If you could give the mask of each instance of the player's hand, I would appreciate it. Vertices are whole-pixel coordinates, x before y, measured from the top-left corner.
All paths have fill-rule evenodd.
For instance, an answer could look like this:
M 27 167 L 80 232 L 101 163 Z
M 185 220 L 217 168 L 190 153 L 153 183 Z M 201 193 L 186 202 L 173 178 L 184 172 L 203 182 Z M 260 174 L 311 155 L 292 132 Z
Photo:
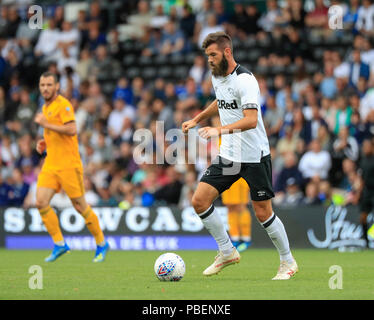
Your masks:
M 197 127 L 197 122 L 193 119 L 183 122 L 182 127 L 182 129 L 183 133 L 187 133 L 189 129 L 194 128 L 196 125 Z
M 44 127 L 47 122 L 47 120 L 43 113 L 39 113 L 35 116 L 34 121 L 34 122 L 43 127 Z
M 43 153 L 46 149 L 46 143 L 44 139 L 39 140 L 37 142 L 36 149 L 39 154 L 43 154 Z
M 198 130 L 198 134 L 203 138 L 208 139 L 215 137 L 217 137 L 221 134 L 220 133 L 219 129 L 212 127 L 203 127 Z

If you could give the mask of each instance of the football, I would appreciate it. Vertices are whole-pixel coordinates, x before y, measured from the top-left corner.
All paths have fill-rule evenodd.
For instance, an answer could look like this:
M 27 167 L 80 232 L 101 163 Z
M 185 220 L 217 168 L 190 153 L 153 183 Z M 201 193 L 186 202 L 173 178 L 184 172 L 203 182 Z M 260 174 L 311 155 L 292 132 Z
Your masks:
M 157 277 L 160 281 L 180 281 L 185 274 L 185 264 L 182 258 L 178 255 L 174 253 L 165 253 L 160 256 L 157 259 L 154 266 L 154 270 Z

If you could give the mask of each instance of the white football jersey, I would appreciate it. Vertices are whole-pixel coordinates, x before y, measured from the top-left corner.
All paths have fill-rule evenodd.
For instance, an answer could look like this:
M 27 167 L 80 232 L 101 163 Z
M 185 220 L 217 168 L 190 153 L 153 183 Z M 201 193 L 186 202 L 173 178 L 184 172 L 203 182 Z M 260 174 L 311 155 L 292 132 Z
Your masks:
M 212 74 L 212 84 L 216 95 L 220 119 L 222 126 L 236 122 L 244 117 L 243 110 L 253 108 L 258 109 L 258 120 L 256 128 L 236 133 L 228 134 L 222 134 L 221 139 L 221 143 L 219 155 L 222 157 L 231 161 L 250 163 L 259 163 L 262 157 L 270 154 L 269 143 L 262 118 L 260 103 L 260 92 L 258 82 L 252 73 L 238 64 L 232 73 L 225 77 L 214 77 Z

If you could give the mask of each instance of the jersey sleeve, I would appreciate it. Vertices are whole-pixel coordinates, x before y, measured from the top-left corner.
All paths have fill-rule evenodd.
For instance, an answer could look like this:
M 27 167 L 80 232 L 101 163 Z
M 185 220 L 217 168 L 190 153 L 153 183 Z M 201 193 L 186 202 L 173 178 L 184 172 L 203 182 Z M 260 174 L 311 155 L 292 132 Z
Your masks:
M 65 104 L 67 105 L 62 105 L 60 108 L 60 117 L 63 124 L 67 123 L 71 121 L 75 121 L 74 109 L 73 108 L 71 104 Z
M 237 83 L 238 93 L 240 98 L 241 104 L 241 110 L 252 109 L 259 109 L 260 106 L 259 101 L 259 96 L 260 92 L 259 88 L 258 83 L 254 76 L 246 73 L 244 73 L 239 75 L 237 79 Z

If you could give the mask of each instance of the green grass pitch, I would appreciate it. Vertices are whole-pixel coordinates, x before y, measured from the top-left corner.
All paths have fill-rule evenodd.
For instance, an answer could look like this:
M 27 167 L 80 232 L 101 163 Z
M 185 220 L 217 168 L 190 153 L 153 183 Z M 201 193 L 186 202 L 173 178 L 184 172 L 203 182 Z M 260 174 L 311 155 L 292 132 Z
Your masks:
M 299 272 L 290 281 L 271 281 L 277 270 L 279 263 L 278 255 L 275 249 L 250 249 L 242 254 L 242 258 L 239 264 L 225 268 L 218 276 L 203 277 L 202 272 L 213 260 L 216 253 L 212 251 L 178 251 L 186 264 L 186 276 L 179 282 L 160 282 L 154 274 L 153 267 L 155 260 L 163 252 L 149 251 L 110 251 L 105 262 L 100 264 L 92 264 L 93 252 L 75 251 L 65 255 L 53 263 L 45 263 L 44 258 L 50 253 L 46 251 L 12 251 L 1 249 L 0 254 L 0 300 L 27 299 L 64 299 L 73 300 L 77 299 L 144 300 L 222 300 L 282 299 L 321 300 L 331 299 L 338 300 L 345 299 L 374 300 L 374 251 L 367 250 L 356 252 L 340 252 L 329 250 L 295 249 L 293 253 L 299 265 Z M 40 265 L 43 273 L 43 289 L 29 289 L 29 279 L 34 275 L 28 272 L 31 265 Z M 330 289 L 329 283 L 336 283 L 333 278 L 337 272 L 329 273 L 330 267 L 336 265 L 342 268 L 342 289 Z

